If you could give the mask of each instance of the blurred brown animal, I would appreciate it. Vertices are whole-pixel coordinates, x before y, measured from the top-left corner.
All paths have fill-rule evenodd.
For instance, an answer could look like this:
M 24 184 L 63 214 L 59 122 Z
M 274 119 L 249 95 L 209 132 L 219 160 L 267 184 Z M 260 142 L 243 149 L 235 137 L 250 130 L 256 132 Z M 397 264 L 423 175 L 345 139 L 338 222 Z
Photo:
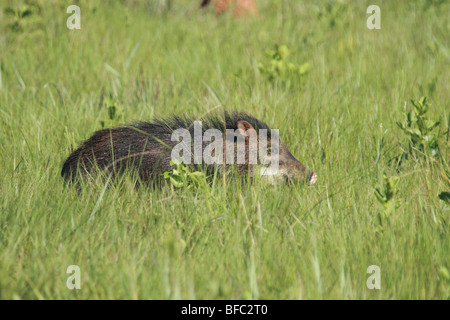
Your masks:
M 213 3 L 215 11 L 218 16 L 220 15 L 229 9 L 233 9 L 232 13 L 234 17 L 242 16 L 253 15 L 258 12 L 257 6 L 255 0 L 203 0 L 200 7 L 205 8 L 211 3 Z

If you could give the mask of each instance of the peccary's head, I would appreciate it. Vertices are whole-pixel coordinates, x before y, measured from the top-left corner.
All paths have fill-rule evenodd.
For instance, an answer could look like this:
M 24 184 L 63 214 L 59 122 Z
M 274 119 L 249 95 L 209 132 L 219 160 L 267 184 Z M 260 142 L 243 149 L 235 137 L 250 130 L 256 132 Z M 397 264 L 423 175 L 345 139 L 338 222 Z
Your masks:
M 245 137 L 246 145 L 248 149 L 247 160 L 251 160 L 251 154 L 257 154 L 257 164 L 255 167 L 257 173 L 270 182 L 274 183 L 278 181 L 300 180 L 313 185 L 317 180 L 317 174 L 306 167 L 291 154 L 286 145 L 282 143 L 278 134 L 278 130 L 268 129 L 255 129 L 249 121 L 243 120 L 237 121 L 237 130 L 239 134 Z

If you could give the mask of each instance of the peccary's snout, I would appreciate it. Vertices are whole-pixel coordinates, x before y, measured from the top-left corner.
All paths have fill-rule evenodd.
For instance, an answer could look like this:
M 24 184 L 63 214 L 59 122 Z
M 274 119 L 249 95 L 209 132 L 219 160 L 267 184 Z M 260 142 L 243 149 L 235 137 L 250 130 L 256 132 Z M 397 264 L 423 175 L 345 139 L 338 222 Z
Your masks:
M 311 172 L 313 171 L 307 170 L 312 174 L 309 177 L 309 181 L 308 183 L 312 185 L 313 184 L 317 181 L 318 176 L 316 172 Z
M 299 161 L 293 156 L 284 144 L 282 144 L 280 150 L 280 155 L 279 160 L 281 172 L 287 180 L 301 180 L 311 185 L 315 183 L 318 177 L 317 173 L 307 168 Z
M 311 185 L 315 183 L 316 182 L 318 177 L 317 173 L 307 168 L 299 161 L 293 157 L 291 165 L 288 165 L 289 169 L 287 170 L 288 174 L 287 178 L 289 179 L 287 180 L 296 180 L 298 179 L 303 181 Z
M 317 173 L 305 168 L 306 173 L 304 173 L 303 172 L 302 177 L 304 177 L 305 182 L 311 185 L 315 183 L 316 182 L 318 177 Z M 301 163 L 299 164 L 302 166 L 304 166 Z

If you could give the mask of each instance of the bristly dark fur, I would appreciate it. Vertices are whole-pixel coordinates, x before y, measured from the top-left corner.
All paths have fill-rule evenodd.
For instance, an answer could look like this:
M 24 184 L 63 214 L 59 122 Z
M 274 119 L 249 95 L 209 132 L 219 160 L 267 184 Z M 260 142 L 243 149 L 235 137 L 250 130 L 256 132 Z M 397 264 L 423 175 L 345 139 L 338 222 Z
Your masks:
M 192 132 L 193 133 L 194 121 L 201 121 L 203 131 L 214 128 L 224 132 L 225 129 L 231 129 L 236 130 L 238 121 L 246 121 L 252 125 L 258 133 L 260 129 L 268 129 L 268 137 L 270 137 L 270 127 L 265 123 L 243 112 L 229 112 L 226 111 L 222 112 L 216 112 L 201 118 L 183 117 L 172 115 L 166 118 L 157 118 L 149 122 L 143 122 L 139 121 L 132 124 L 132 126 L 142 131 L 155 133 L 154 130 L 158 128 L 160 133 L 172 133 L 175 129 L 184 128 Z
M 267 124 L 243 112 L 228 112 L 224 111 L 210 114 L 200 119 L 172 115 L 166 118 L 159 118 L 146 122 L 136 122 L 126 125 L 108 129 L 99 130 L 86 140 L 68 157 L 63 166 L 61 176 L 74 180 L 78 173 L 89 174 L 97 165 L 99 169 L 116 170 L 110 166 L 126 167 L 132 165 L 137 160 L 140 164 L 141 172 L 146 179 L 153 169 L 166 170 L 170 169 L 170 150 L 177 143 L 171 140 L 171 135 L 174 130 L 182 128 L 189 130 L 192 136 L 194 132 L 194 121 L 201 121 L 203 132 L 209 129 L 217 129 L 223 133 L 227 129 L 237 130 L 238 121 L 248 121 L 258 133 L 260 129 L 267 129 L 267 136 L 270 137 L 270 129 Z

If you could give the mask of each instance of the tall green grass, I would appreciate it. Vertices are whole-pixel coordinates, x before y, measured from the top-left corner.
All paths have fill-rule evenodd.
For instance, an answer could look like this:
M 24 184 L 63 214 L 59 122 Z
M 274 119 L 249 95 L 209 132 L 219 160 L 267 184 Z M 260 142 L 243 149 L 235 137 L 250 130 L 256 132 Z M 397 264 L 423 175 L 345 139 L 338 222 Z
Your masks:
M 31 12 L 18 32 L 10 28 L 14 18 L 6 14 L 4 9 L 20 7 L 26 2 L 2 1 L 0 12 L 0 299 L 397 299 L 448 299 L 450 295 L 448 272 L 450 267 L 449 208 L 437 195 L 450 189 L 445 173 L 448 169 L 449 75 L 449 4 L 443 1 L 380 1 L 382 30 L 368 30 L 366 25 L 368 1 L 258 1 L 260 15 L 243 20 L 197 10 L 195 1 L 124 1 L 113 4 L 108 1 L 81 2 L 81 30 L 66 29 L 68 1 L 31 1 Z M 199 116 L 219 106 L 232 110 L 243 110 L 279 129 L 282 140 L 302 163 L 318 172 L 318 182 L 310 187 L 300 184 L 272 186 L 235 180 L 223 185 L 221 180 L 195 192 L 187 190 L 136 188 L 132 177 L 125 177 L 120 183 L 86 184 L 82 192 L 65 184 L 59 173 L 66 157 L 108 118 L 107 105 L 115 104 L 122 111 L 123 121 L 144 120 L 173 113 Z M 440 122 L 441 163 L 434 162 L 428 157 L 408 159 L 399 169 L 388 162 L 408 147 L 407 137 L 395 124 L 403 119 L 405 101 L 425 95 L 432 104 L 427 116 Z M 288 59 L 297 66 L 308 62 L 310 69 L 301 81 L 268 81 L 257 65 L 267 62 L 266 50 L 272 50 L 275 44 L 286 45 L 293 52 Z M 380 233 L 378 217 L 383 210 L 373 191 L 383 185 L 383 175 L 401 177 L 396 197 L 401 204 L 392 213 Z M 81 290 L 69 290 L 66 285 L 68 265 L 81 266 Z M 367 266 L 378 265 L 381 271 L 381 290 L 367 289 Z M 171 2 L 170 9 L 160 5 Z

